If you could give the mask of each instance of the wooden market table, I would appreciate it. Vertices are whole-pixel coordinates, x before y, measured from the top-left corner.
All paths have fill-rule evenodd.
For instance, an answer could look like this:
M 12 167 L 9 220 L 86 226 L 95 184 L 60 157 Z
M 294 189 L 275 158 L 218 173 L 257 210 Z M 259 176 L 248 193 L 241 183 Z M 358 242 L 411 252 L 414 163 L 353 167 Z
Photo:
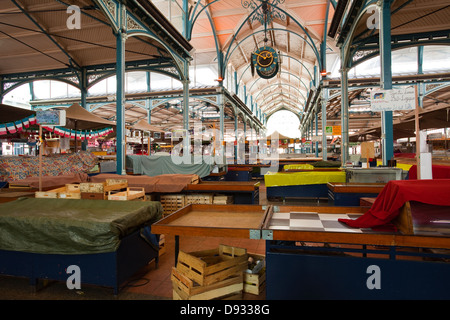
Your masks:
M 336 206 L 360 206 L 360 199 L 366 197 L 377 197 L 377 196 L 385 186 L 385 183 L 368 183 L 334 182 L 327 182 L 328 192 L 328 201 Z

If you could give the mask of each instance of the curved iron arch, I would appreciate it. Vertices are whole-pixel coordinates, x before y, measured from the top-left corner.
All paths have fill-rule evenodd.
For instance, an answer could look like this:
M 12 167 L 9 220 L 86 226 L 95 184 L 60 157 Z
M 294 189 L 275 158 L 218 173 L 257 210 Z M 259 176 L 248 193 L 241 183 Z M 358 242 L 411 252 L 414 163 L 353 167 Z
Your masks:
M 298 99 L 299 97 L 290 93 L 286 94 L 289 96 L 293 96 L 293 98 L 291 97 L 286 97 L 286 100 L 293 103 L 298 103 L 296 104 L 301 105 L 304 103 Z M 284 93 L 282 94 L 277 92 L 273 92 L 264 98 L 268 99 L 278 94 L 278 95 L 282 95 L 284 97 L 287 95 Z M 273 102 L 271 100 L 270 102 L 264 105 L 264 106 L 268 106 Z M 263 109 L 264 108 L 260 107 L 261 110 L 263 110 Z M 265 111 L 266 107 L 264 109 Z
M 301 80 L 301 78 L 296 75 L 286 71 L 282 71 L 279 73 L 283 73 L 286 74 L 291 75 L 297 78 L 305 88 L 308 93 L 308 88 L 305 83 Z M 260 78 L 256 79 L 248 90 L 250 93 L 251 89 L 255 83 L 262 79 L 262 80 L 266 80 L 265 79 Z
M 47 77 L 39 77 L 31 79 L 25 79 L 17 82 L 13 85 L 11 86 L 7 89 L 2 92 L 3 97 L 4 96 L 15 89 L 19 88 L 23 85 L 30 83 L 34 83 L 35 81 L 50 80 L 56 81 L 63 82 L 76 88 L 81 91 L 79 84 L 76 83 L 66 79 L 51 76 L 51 77 L 45 76 Z
M 256 95 L 255 100 L 259 95 L 263 91 L 271 87 L 275 86 L 279 86 L 281 84 L 279 83 L 276 83 L 268 85 L 261 89 L 257 97 Z M 290 84 L 286 83 L 282 83 L 281 85 L 283 85 L 294 88 L 297 92 L 299 92 L 301 96 L 305 99 L 305 101 L 307 100 L 297 87 L 294 86 Z
M 310 72 L 308 68 L 298 59 L 289 55 L 285 54 L 282 54 L 279 56 L 289 58 L 294 60 L 300 64 L 302 66 L 303 66 L 308 73 L 312 81 L 313 77 Z M 250 67 L 250 65 L 248 65 L 241 74 L 237 83 L 240 83 L 242 80 L 242 78 L 245 73 Z
M 298 25 L 305 33 L 311 42 L 311 43 L 305 39 L 305 41 L 312 49 L 315 55 L 320 67 L 322 63 L 320 57 L 320 55 L 315 45 L 313 40 L 306 29 L 294 18 L 288 13 L 284 10 L 280 8 L 276 5 L 271 5 L 276 8 L 282 12 Z M 231 56 L 230 51 L 231 46 L 236 40 L 237 42 L 236 35 L 240 32 L 242 28 L 250 18 L 262 5 L 262 3 L 254 9 L 241 24 L 235 34 L 233 34 L 233 38 L 230 43 L 228 47 L 227 51 L 224 57 L 223 65 L 224 67 Z M 284 29 L 280 29 L 284 31 L 293 32 L 292 30 Z M 219 71 L 223 74 L 225 70 Z M 269 30 L 274 29 L 278 29 L 276 28 L 270 28 Z M 234 51 L 237 46 L 232 50 Z
M 392 44 L 391 47 L 391 52 L 393 51 L 397 51 L 403 49 L 417 47 L 423 46 L 423 44 L 414 43 L 410 44 L 406 43 L 405 44 L 401 43 L 399 44 Z M 362 58 L 352 62 L 351 67 L 352 68 L 364 62 L 376 57 L 380 55 L 380 54 L 379 50 L 376 51 L 371 53 L 363 57 Z M 440 42 L 438 43 L 428 43 L 423 47 L 428 46 L 439 45 L 450 46 L 450 43 Z M 352 56 L 353 57 L 356 52 L 354 52 Z
M 299 121 L 301 125 L 301 114 L 296 114 L 293 110 L 285 109 L 278 109 L 280 110 L 276 110 L 268 114 L 267 115 L 267 121 L 268 121 L 270 117 L 274 115 L 276 113 L 280 111 L 281 111 L 285 110 L 290 112 L 294 114 L 299 120 Z

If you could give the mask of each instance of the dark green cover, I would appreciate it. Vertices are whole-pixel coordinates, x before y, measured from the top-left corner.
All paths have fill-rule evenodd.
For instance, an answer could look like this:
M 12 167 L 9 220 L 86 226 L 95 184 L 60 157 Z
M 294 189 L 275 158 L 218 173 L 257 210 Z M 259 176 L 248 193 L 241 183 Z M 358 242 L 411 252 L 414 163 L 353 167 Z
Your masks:
M 159 220 L 162 215 L 162 207 L 160 202 L 150 201 L 119 201 L 105 200 L 61 199 L 20 198 L 15 201 L 0 204 L 0 249 L 5 250 L 52 254 L 82 254 L 112 252 L 118 248 L 121 238 L 145 225 L 149 225 Z
M 132 170 L 133 174 L 140 174 L 150 176 L 156 176 L 166 174 L 196 174 L 201 178 L 209 176 L 214 166 L 205 162 L 201 157 L 197 164 L 192 156 L 189 163 L 173 163 L 171 155 L 153 155 L 149 156 L 139 155 L 126 155 L 126 168 Z
M 341 162 L 339 161 L 318 161 L 314 163 L 311 164 L 316 168 L 337 168 L 335 167 L 339 168 L 341 166 Z

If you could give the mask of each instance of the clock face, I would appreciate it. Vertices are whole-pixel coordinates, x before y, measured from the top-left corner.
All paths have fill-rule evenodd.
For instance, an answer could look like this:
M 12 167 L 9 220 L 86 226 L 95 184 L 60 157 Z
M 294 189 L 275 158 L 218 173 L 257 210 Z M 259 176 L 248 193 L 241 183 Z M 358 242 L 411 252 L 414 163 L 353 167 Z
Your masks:
M 278 54 L 276 52 L 273 48 L 264 46 L 260 48 L 252 54 L 252 61 L 259 76 L 266 79 L 273 78 L 271 77 L 275 76 L 279 68 Z

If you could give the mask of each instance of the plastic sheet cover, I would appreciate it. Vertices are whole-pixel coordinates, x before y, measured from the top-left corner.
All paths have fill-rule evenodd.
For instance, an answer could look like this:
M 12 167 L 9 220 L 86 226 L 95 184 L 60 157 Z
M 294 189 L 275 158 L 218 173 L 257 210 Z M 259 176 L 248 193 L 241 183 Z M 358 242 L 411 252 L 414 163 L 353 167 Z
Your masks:
M 162 207 L 160 202 L 146 201 L 128 201 L 53 199 L 20 198 L 15 201 L 0 204 L 0 249 L 4 250 L 51 254 L 82 254 L 112 252 L 117 249 L 122 238 L 140 228 L 158 221 L 162 216 Z

